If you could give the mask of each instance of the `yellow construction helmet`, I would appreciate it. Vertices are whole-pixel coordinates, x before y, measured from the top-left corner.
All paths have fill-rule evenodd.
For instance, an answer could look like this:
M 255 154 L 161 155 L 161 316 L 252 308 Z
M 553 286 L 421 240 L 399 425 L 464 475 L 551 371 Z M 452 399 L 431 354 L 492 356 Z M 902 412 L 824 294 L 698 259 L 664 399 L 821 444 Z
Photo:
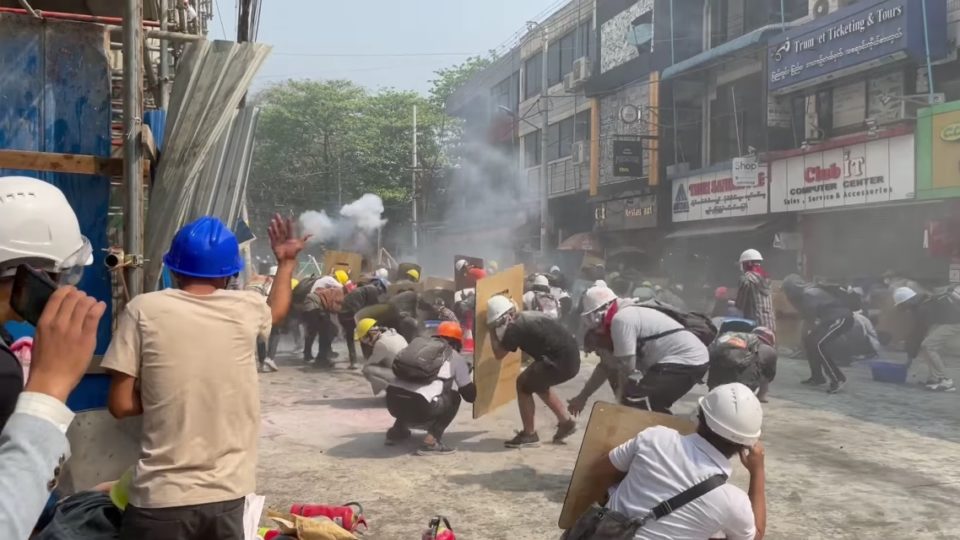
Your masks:
M 416 269 L 412 268 L 408 270 L 407 269 L 406 274 L 416 282 L 419 282 L 420 278 L 420 272 Z
M 356 339 L 361 340 L 365 338 L 369 333 L 371 329 L 377 325 L 377 320 L 370 318 L 365 318 L 360 320 L 357 324 L 356 331 Z
M 349 281 L 349 276 L 347 272 L 343 270 L 335 270 L 334 275 L 335 279 L 342 285 L 346 285 Z
M 292 289 L 296 289 L 300 282 L 298 279 L 294 278 L 292 278 L 291 281 L 291 287 Z

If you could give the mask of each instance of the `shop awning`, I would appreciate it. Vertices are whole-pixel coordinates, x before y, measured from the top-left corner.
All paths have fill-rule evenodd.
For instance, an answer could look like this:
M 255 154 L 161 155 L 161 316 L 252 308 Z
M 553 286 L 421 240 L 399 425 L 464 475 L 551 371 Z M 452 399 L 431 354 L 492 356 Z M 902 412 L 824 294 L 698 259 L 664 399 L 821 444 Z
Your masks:
M 765 26 L 754 30 L 718 46 L 702 52 L 666 68 L 662 71 L 661 80 L 666 80 L 681 75 L 686 72 L 690 71 L 716 63 L 737 52 L 766 42 L 767 38 L 792 27 L 792 24 L 781 24 L 777 23 Z
M 686 226 L 670 233 L 665 236 L 666 239 L 675 239 L 743 232 L 752 232 L 757 231 L 765 227 L 770 221 L 765 219 L 763 220 L 757 220 L 745 221 L 734 223 L 719 223 L 708 221 L 702 222 L 696 225 Z

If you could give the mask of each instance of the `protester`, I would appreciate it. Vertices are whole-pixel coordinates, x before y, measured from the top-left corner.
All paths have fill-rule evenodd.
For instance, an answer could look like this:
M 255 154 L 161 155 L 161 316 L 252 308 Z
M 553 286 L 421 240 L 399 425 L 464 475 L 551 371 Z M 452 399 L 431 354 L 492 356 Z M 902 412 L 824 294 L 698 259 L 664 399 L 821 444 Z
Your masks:
M 363 308 L 379 304 L 381 295 L 386 294 L 387 284 L 383 279 L 376 278 L 369 284 L 358 287 L 344 297 L 338 319 L 343 332 L 343 336 L 347 346 L 350 369 L 357 369 L 357 356 L 354 338 L 356 331 L 356 323 L 355 316 Z
M 783 282 L 783 290 L 786 297 L 803 317 L 807 326 L 812 328 L 803 337 L 804 350 L 811 370 L 811 377 L 801 382 L 806 385 L 819 386 L 828 383 L 824 376 L 824 371 L 830 383 L 828 393 L 837 393 L 846 385 L 846 377 L 838 366 L 838 361 L 843 354 L 841 346 L 843 335 L 854 328 L 855 318 L 849 302 L 850 297 L 841 287 L 807 283 L 800 276 L 793 274 L 787 276 Z
M 618 479 L 610 488 L 606 508 L 624 517 L 624 521 L 643 518 L 667 500 L 673 503 L 660 508 L 661 514 L 642 525 L 634 538 L 643 539 L 700 540 L 717 537 L 720 532 L 729 540 L 761 540 L 765 534 L 766 522 L 764 448 L 760 441 L 763 411 L 760 404 L 751 391 L 740 383 L 717 386 L 700 400 L 697 432 L 683 436 L 675 430 L 660 426 L 648 428 L 629 441 L 610 451 L 608 459 L 598 463 L 596 477 Z M 729 461 L 737 454 L 750 475 L 748 494 L 727 482 L 734 471 Z M 696 485 L 704 490 L 700 493 L 690 492 Z
M 339 285 L 331 287 L 318 286 L 306 295 L 299 307 L 305 328 L 305 337 L 303 353 L 303 358 L 305 362 L 319 368 L 329 368 L 333 366 L 333 359 L 332 344 L 337 332 L 337 328 L 333 320 L 341 311 L 345 295 L 345 288 Z M 314 340 L 318 342 L 318 351 L 315 357 L 313 353 Z
M 721 385 L 736 382 L 743 384 L 757 393 L 757 397 L 762 403 L 766 402 L 770 383 L 775 378 L 778 355 L 775 346 L 775 338 L 773 332 L 764 327 L 756 327 L 751 333 L 737 332 L 725 332 L 709 347 L 710 363 L 707 385 L 710 390 Z
M 727 287 L 721 286 L 714 289 L 713 302 L 711 312 L 711 318 L 722 318 L 731 316 L 728 307 L 728 303 L 729 291 Z
M 460 259 L 455 264 L 455 269 L 458 275 L 464 278 L 466 283 L 466 288 L 476 288 L 476 282 L 486 277 L 486 273 L 485 270 L 470 263 L 464 259 Z
M 677 293 L 683 290 L 681 285 L 678 284 L 673 286 L 674 290 L 662 287 L 658 285 L 654 286 L 655 299 L 660 302 L 668 305 L 680 311 L 687 312 L 687 304 Z
M 395 378 L 392 368 L 393 362 L 399 352 L 408 346 L 408 341 L 393 329 L 379 326 L 376 320 L 369 318 L 364 318 L 357 323 L 356 338 L 372 352 L 366 360 L 362 373 L 371 385 L 374 396 L 378 395 L 394 382 Z
M 736 308 L 742 313 L 742 317 L 755 321 L 757 325 L 776 331 L 775 313 L 773 308 L 769 278 L 762 265 L 763 258 L 759 251 L 752 249 L 748 249 L 741 254 L 739 261 L 742 272 L 735 302 Z
M 932 391 L 955 392 L 956 388 L 953 380 L 948 376 L 942 356 L 950 343 L 960 338 L 960 312 L 955 294 L 952 289 L 935 294 L 920 293 L 908 287 L 899 287 L 894 292 L 894 304 L 911 315 L 913 326 L 907 340 L 907 351 L 910 361 L 920 356 L 930 371 L 925 387 Z
M 609 341 L 609 336 L 594 329 L 585 333 L 583 348 L 585 353 L 595 352 L 599 357 L 600 361 L 584 385 L 583 389 L 573 398 L 568 401 L 568 412 L 574 416 L 579 416 L 583 411 L 589 398 L 602 386 L 605 381 L 609 384 L 618 403 L 621 399 L 621 390 L 624 386 L 623 371 L 612 351 L 612 345 Z
M 443 321 L 460 322 L 455 312 L 447 306 L 444 300 L 438 297 L 434 299 L 432 303 L 422 296 L 418 300 L 418 312 L 422 313 L 425 320 Z
M 576 340 L 559 322 L 543 313 L 529 312 L 518 313 L 512 300 L 502 295 L 495 295 L 487 301 L 487 324 L 490 330 L 495 356 L 501 359 L 507 352 L 521 350 L 533 359 L 533 363 L 524 370 L 517 379 L 518 402 L 523 429 L 514 438 L 504 443 L 507 448 L 517 448 L 539 446 L 540 440 L 535 428 L 535 409 L 534 394 L 538 395 L 556 416 L 559 425 L 552 441 L 559 443 L 576 432 L 576 422 L 569 414 L 553 388 L 575 377 L 580 369 L 580 353 Z
M 633 289 L 631 296 L 638 302 L 648 302 L 657 299 L 657 292 L 655 286 L 649 281 L 643 281 L 639 286 Z M 619 293 L 617 297 L 621 296 Z
M 552 319 L 556 320 L 560 318 L 560 304 L 557 297 L 553 294 L 548 280 L 546 276 L 538 274 L 534 277 L 530 286 L 530 290 L 526 291 L 523 296 L 524 308 L 527 311 L 536 311 L 544 314 Z
M 267 340 L 258 339 L 257 344 L 257 349 L 258 371 L 263 372 L 275 372 L 280 370 L 274 360 L 278 349 L 280 337 L 280 326 L 277 325 L 273 327 Z M 277 273 L 278 267 L 275 265 L 270 268 L 265 279 L 252 282 L 247 288 L 260 294 L 266 299 L 269 297 Z
M 80 281 L 83 267 L 93 262 L 91 243 L 82 235 L 76 215 L 62 192 L 52 184 L 33 178 L 18 176 L 0 177 L 0 200 L 3 204 L 0 214 L 0 230 L 4 236 L 0 240 L 0 329 L 5 323 L 20 320 L 10 304 L 14 278 L 19 264 L 26 264 L 49 275 L 58 282 L 73 285 Z M 13 412 L 25 380 L 24 369 L 13 350 L 14 342 L 4 331 L 0 338 L 0 429 Z
M 75 415 L 65 404 L 69 395 L 87 371 L 96 346 L 97 327 L 106 309 L 105 304 L 70 286 L 61 286 L 50 297 L 37 324 L 30 375 L 23 393 L 17 388 L 15 406 L 0 435 L 0 538 L 13 540 L 29 538 L 57 483 L 62 466 L 71 453 L 66 433 Z M 54 241 L 44 247 L 51 248 L 64 241 L 62 228 L 58 231 L 52 223 L 50 231 L 62 233 L 48 238 Z M 0 256 L 5 258 L 0 268 L 4 271 L 12 250 L 0 248 Z M 48 262 L 53 275 L 70 270 L 65 266 L 55 266 Z M 25 252 L 21 262 L 39 260 Z M 45 195 L 53 193 L 26 185 L 30 189 Z M 26 232 L 15 227 L 7 230 L 14 234 Z M 89 259 L 76 259 L 82 265 Z M 0 278 L 1 288 L 7 279 Z M 0 180 L 0 190 L 3 183 L 10 180 Z
M 281 322 L 290 310 L 292 292 L 289 287 L 273 287 L 266 303 L 257 295 L 244 291 L 224 291 L 229 278 L 243 270 L 243 261 L 235 235 L 216 218 L 204 217 L 180 229 L 163 261 L 175 276 L 178 288 L 135 296 L 124 309 L 102 366 L 112 374 L 108 408 L 116 418 L 142 415 L 141 456 L 137 462 L 123 521 L 120 540 L 184 539 L 242 540 L 244 496 L 255 491 L 256 453 L 260 423 L 258 385 L 254 367 L 256 337 L 267 338 L 273 325 Z M 278 262 L 277 281 L 288 283 L 306 239 L 294 237 L 292 222 L 275 215 L 269 229 L 270 243 Z
M 395 324 L 395 330 L 409 342 L 419 335 L 420 327 L 418 316 L 419 294 L 416 290 L 402 290 L 387 299 L 387 303 L 395 307 L 399 317 Z
M 675 319 L 658 309 L 635 303 L 631 300 L 618 300 L 614 291 L 604 287 L 593 287 L 585 293 L 583 304 L 584 325 L 589 329 L 596 329 L 609 336 L 614 356 L 624 373 L 629 373 L 623 393 L 623 404 L 642 409 L 670 413 L 670 406 L 693 388 L 707 372 L 709 364 L 709 354 L 703 342 Z M 634 371 L 639 371 L 642 376 L 639 380 Z
M 427 433 L 417 454 L 423 456 L 452 454 L 456 450 L 442 443 L 443 434 L 456 416 L 462 400 L 473 403 L 476 398 L 476 388 L 470 376 L 470 369 L 466 361 L 459 353 L 462 343 L 462 330 L 457 323 L 444 322 L 438 328 L 434 338 L 418 338 L 398 354 L 393 366 L 395 380 L 388 385 L 386 396 L 388 410 L 395 419 L 395 424 L 387 431 L 386 442 L 389 446 L 410 438 L 412 427 L 426 426 Z

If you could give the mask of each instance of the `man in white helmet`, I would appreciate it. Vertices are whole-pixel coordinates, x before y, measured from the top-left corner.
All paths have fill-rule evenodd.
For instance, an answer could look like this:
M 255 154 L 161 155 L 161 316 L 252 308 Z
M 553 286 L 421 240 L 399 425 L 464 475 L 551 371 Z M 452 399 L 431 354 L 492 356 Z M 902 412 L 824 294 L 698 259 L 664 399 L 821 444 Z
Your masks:
M 742 273 L 739 283 L 735 304 L 745 318 L 754 320 L 757 326 L 765 327 L 775 332 L 776 326 L 775 314 L 772 302 L 770 283 L 768 276 L 762 265 L 763 258 L 759 251 L 749 248 L 740 255 L 739 263 Z
M 584 294 L 582 318 L 585 329 L 610 337 L 607 341 L 622 372 L 621 377 L 627 376 L 622 392 L 622 404 L 637 408 L 670 414 L 670 407 L 694 387 L 707 372 L 709 365 L 709 353 L 703 342 L 674 318 L 655 307 L 636 303 L 629 299 L 619 299 L 610 288 L 594 286 Z
M 893 294 L 896 307 L 909 313 L 913 324 L 911 331 L 907 339 L 907 350 L 910 360 L 921 357 L 929 369 L 930 374 L 925 386 L 929 391 L 955 392 L 956 388 L 953 380 L 948 376 L 942 356 L 950 343 L 960 339 L 960 310 L 957 306 L 958 296 L 955 286 L 937 291 L 933 294 L 919 293 L 908 287 L 898 287 Z
M 764 536 L 766 519 L 764 450 L 760 441 L 763 412 L 759 402 L 750 389 L 738 382 L 717 387 L 700 400 L 697 432 L 684 436 L 672 429 L 660 426 L 648 428 L 610 452 L 607 459 L 598 464 L 597 477 L 619 479 L 609 490 L 608 510 L 626 518 L 645 521 L 635 533 L 634 539 L 699 540 L 721 536 L 731 540 L 759 540 Z M 733 472 L 730 460 L 737 455 L 750 475 L 748 493 L 726 482 Z
M 552 291 L 547 277 L 541 274 L 537 274 L 533 279 L 530 288 L 523 296 L 524 308 L 528 311 L 537 311 L 542 313 L 555 320 L 560 318 L 560 310 L 559 301 Z
M 502 295 L 495 295 L 487 301 L 487 324 L 490 330 L 495 355 L 500 358 L 508 351 L 522 350 L 535 361 L 521 373 L 517 380 L 518 402 L 523 428 L 515 438 L 505 443 L 507 448 L 518 448 L 539 446 L 540 440 L 535 428 L 535 408 L 534 394 L 538 395 L 557 417 L 558 427 L 553 439 L 555 443 L 561 442 L 576 431 L 576 421 L 570 416 L 553 387 L 568 381 L 576 376 L 580 368 L 580 352 L 576 340 L 558 321 L 542 313 L 527 311 L 519 314 L 512 300 Z

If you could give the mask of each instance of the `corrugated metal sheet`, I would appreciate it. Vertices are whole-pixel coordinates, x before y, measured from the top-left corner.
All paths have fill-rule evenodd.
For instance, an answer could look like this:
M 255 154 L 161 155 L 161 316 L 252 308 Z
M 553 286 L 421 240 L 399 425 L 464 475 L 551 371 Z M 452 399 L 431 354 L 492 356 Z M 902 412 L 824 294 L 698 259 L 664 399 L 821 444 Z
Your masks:
M 6 149 L 110 156 L 110 73 L 108 61 L 108 33 L 99 25 L 48 20 L 41 21 L 25 16 L 0 14 L 0 148 Z M 0 176 L 18 174 L 42 179 L 55 185 L 63 191 L 78 217 L 81 229 L 93 244 L 95 261 L 86 271 L 79 287 L 111 305 L 111 282 L 108 270 L 103 265 L 104 249 L 108 247 L 107 227 L 110 186 L 108 178 L 83 175 L 0 170 Z M 109 312 L 102 320 L 98 333 L 98 352 L 102 353 L 109 343 L 111 316 Z
M 218 147 L 237 113 L 237 106 L 269 53 L 270 47 L 264 44 L 202 41 L 188 46 L 179 66 L 171 96 L 164 141 L 165 147 L 151 193 L 145 233 L 145 290 L 155 290 L 159 279 L 163 255 L 176 231 L 190 216 L 197 192 L 206 193 L 206 183 L 216 181 L 217 175 L 203 175 L 209 160 L 216 160 Z

